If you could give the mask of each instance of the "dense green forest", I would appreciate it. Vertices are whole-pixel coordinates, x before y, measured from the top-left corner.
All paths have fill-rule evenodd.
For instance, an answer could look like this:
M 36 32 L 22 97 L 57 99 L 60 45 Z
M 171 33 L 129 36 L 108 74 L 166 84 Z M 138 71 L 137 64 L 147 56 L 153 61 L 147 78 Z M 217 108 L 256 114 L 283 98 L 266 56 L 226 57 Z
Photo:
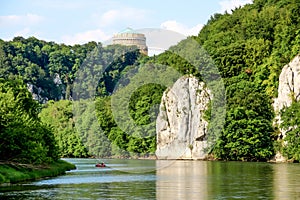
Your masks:
M 104 98 L 108 96 L 112 93 L 116 83 L 124 70 L 134 64 L 141 57 L 143 57 L 135 47 L 127 47 L 116 45 L 104 47 L 99 43 L 92 42 L 82 45 L 69 46 L 52 42 L 47 42 L 31 37 L 27 39 L 21 37 L 17 37 L 8 42 L 0 41 L 0 55 L 1 71 L 0 76 L 4 83 L 13 81 L 15 79 L 20 79 L 23 88 L 29 89 L 38 106 L 36 115 L 34 117 L 44 125 L 48 127 L 50 136 L 55 139 L 55 147 L 57 147 L 57 156 L 66 157 L 107 156 L 111 156 L 111 145 L 107 138 L 109 135 L 104 135 L 100 125 L 97 121 L 94 103 L 95 97 Z M 29 134 L 25 129 L 15 128 L 19 135 Z M 3 142 L 3 155 L 9 150 L 10 146 Z M 92 105 L 89 105 L 88 99 L 92 99 Z M 3 118 L 7 111 L 3 109 Z M 3 127 L 8 125 L 3 120 Z M 7 137 L 8 131 L 1 138 Z M 11 114 L 19 115 L 16 111 Z M 82 100 L 77 102 L 71 100 Z M 13 145 L 15 140 L 11 140 Z M 17 147 L 21 149 L 24 147 Z
M 59 150 L 57 149 L 56 142 L 53 135 L 53 131 L 51 127 L 43 123 L 38 117 L 40 109 L 40 105 L 33 99 L 31 94 L 21 79 L 12 79 L 8 80 L 0 79 L 0 113 L 1 111 L 0 120 L 0 154 L 1 160 L 36 164 L 49 163 L 55 161 L 59 158 Z
M 182 75 L 191 74 L 204 81 L 208 79 L 208 74 L 214 73 L 210 67 L 211 61 L 216 67 L 223 80 L 226 91 L 226 113 L 225 122 L 216 144 L 210 153 L 216 159 L 228 160 L 261 161 L 270 159 L 279 150 L 288 158 L 300 160 L 298 128 L 288 131 L 285 140 L 288 144 L 283 147 L 277 144 L 278 128 L 272 125 L 275 114 L 272 107 L 272 101 L 277 95 L 279 75 L 283 66 L 300 52 L 300 2 L 296 0 L 254 0 L 252 4 L 233 10 L 232 14 L 226 13 L 213 15 L 197 36 L 189 37 L 160 55 L 150 57 L 140 54 L 136 48 L 113 45 L 103 47 L 101 43 L 91 42 L 81 45 L 72 46 L 39 40 L 33 37 L 27 38 L 17 37 L 10 41 L 0 41 L 1 114 L 0 149 L 1 158 L 39 162 L 63 157 L 82 157 L 91 156 L 108 157 L 113 156 L 124 157 L 153 155 L 156 149 L 155 120 L 162 94 L 170 83 L 163 85 L 157 84 L 150 78 L 157 77 L 161 80 L 176 77 L 173 71 L 159 73 L 163 66 L 170 66 Z M 284 128 L 299 126 L 299 102 L 295 101 L 290 108 L 284 109 L 282 116 Z M 210 128 L 213 132 L 222 119 L 216 115 L 207 117 L 210 121 Z M 189 40 L 196 41 L 202 48 L 197 51 L 190 46 Z M 198 63 L 191 63 L 189 57 L 201 57 Z M 128 108 L 128 113 L 121 109 L 116 113 L 117 106 Z M 221 105 L 217 98 L 211 105 Z M 196 68 L 197 64 L 205 67 Z M 151 76 L 151 71 L 157 73 Z M 32 95 L 36 101 L 32 100 Z M 38 154 L 33 152 L 43 152 Z
M 225 126 L 213 153 L 217 157 L 222 159 L 237 160 L 264 160 L 269 158 L 279 149 L 274 149 L 274 142 L 277 138 L 275 127 L 271 127 L 274 115 L 271 105 L 273 98 L 277 96 L 278 83 L 279 75 L 283 66 L 291 61 L 300 51 L 300 2 L 296 0 L 254 0 L 254 4 L 243 6 L 245 7 L 233 10 L 232 14 L 214 14 L 196 38 L 200 43 L 208 52 L 217 65 L 225 83 L 227 100 L 227 110 Z M 293 158 L 296 152 L 284 153 L 289 158 Z M 291 142 L 287 145 L 293 145 Z M 289 136 L 285 139 L 289 140 Z

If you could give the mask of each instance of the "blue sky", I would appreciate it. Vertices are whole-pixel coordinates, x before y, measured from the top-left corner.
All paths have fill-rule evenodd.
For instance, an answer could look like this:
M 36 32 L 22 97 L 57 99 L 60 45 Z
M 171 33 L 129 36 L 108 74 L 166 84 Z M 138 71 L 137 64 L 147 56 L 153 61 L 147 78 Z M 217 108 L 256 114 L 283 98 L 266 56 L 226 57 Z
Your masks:
M 11 0 L 7 1 L 2 1 L 0 5 L 0 39 L 9 40 L 16 36 L 22 36 L 26 38 L 32 36 L 48 41 L 54 41 L 60 43 L 73 44 L 77 43 L 82 44 L 91 41 L 96 41 L 103 42 L 112 37 L 112 35 L 127 27 L 131 27 L 135 29 L 154 28 L 165 29 L 175 31 L 184 35 L 194 35 L 198 33 L 201 28 L 214 13 L 220 13 L 232 9 L 237 6 L 252 2 L 252 0 L 212 0 L 208 1 L 200 0 L 129 0 L 125 1 L 117 0 Z

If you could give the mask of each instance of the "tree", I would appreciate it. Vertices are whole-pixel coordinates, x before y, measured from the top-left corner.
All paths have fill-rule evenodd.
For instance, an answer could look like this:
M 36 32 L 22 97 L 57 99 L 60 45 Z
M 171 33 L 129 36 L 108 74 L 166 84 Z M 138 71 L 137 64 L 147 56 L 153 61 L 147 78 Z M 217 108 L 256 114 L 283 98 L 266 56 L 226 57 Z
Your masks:
M 108 157 L 112 156 L 112 150 L 111 143 L 105 133 L 101 128 L 96 115 L 95 100 L 81 100 L 73 102 L 73 107 L 75 127 L 78 132 L 83 144 L 87 149 L 89 154 L 98 157 Z M 104 126 L 104 121 L 102 121 L 102 126 Z M 105 127 L 109 128 L 109 124 Z
M 273 131 L 272 125 L 270 121 L 263 119 L 258 119 L 253 116 L 257 115 L 251 110 L 246 110 L 242 107 L 232 108 L 227 114 L 227 117 L 225 127 L 222 135 L 216 146 L 215 151 L 218 158 L 229 160 L 254 161 L 263 161 L 269 159 L 274 153 L 272 144 L 271 135 Z
M 53 128 L 54 132 L 55 139 L 58 145 L 60 154 L 63 157 L 85 157 L 88 155 L 87 150 L 83 144 L 81 139 L 75 127 L 75 122 L 73 117 L 72 102 L 68 100 L 62 100 L 57 102 L 51 101 L 47 102 L 39 115 L 43 123 L 47 124 Z
M 223 131 L 214 149 L 214 154 L 219 158 L 229 160 L 241 160 L 245 161 L 266 160 L 270 158 L 274 154 L 273 139 L 272 135 L 274 131 L 272 126 L 273 114 L 270 101 L 267 95 L 260 92 L 260 90 L 255 87 L 255 83 L 248 81 L 240 80 L 243 76 L 236 77 L 229 81 L 230 85 L 227 88 L 227 107 L 226 120 Z
M 0 155 L 1 159 L 26 163 L 30 163 L 39 164 L 52 162 L 58 159 L 58 150 L 55 143 L 52 129 L 48 126 L 42 123 L 38 117 L 38 113 L 40 108 L 38 103 L 32 99 L 32 95 L 27 89 L 26 85 L 19 79 L 14 79 L 8 80 L 0 79 L 0 146 Z
M 281 128 L 285 130 L 286 130 L 286 135 L 284 139 L 283 150 L 283 154 L 289 159 L 300 161 L 300 109 L 300 103 L 295 101 L 290 105 L 292 106 L 288 107 L 287 107 L 282 110 L 281 118 L 283 122 L 282 121 Z

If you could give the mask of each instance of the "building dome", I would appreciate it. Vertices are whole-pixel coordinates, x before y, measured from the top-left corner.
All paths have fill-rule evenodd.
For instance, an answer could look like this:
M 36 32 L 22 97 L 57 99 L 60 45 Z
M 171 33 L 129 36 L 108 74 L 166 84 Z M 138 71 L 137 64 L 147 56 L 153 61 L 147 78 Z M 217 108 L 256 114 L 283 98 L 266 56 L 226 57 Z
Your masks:
M 146 44 L 146 38 L 144 34 L 138 33 L 134 31 L 134 30 L 130 28 L 127 28 L 118 33 L 113 36 L 113 44 L 118 44 L 128 46 L 137 46 L 140 50 L 140 52 L 146 55 L 148 55 L 148 48 Z

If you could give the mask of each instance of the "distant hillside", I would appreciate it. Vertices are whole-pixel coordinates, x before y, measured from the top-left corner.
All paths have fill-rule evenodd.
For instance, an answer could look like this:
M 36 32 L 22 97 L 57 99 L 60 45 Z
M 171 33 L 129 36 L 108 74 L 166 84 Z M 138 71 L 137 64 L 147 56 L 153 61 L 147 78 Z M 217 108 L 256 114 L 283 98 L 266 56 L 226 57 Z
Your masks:
M 99 94 L 112 92 L 114 78 L 111 74 L 118 76 L 126 66 L 133 64 L 140 54 L 134 48 L 117 45 L 113 45 L 106 47 L 102 47 L 101 43 L 91 42 L 81 45 L 72 45 L 58 44 L 54 42 L 48 42 L 31 37 L 26 39 L 22 37 L 16 37 L 11 41 L 4 41 L 0 40 L 0 78 L 7 79 L 14 76 L 19 76 L 27 84 L 35 99 L 41 102 L 45 102 L 48 100 L 53 100 L 70 99 L 72 96 L 73 84 L 76 78 L 83 79 L 80 76 L 85 69 L 80 68 L 84 62 L 88 57 L 88 61 L 93 63 L 94 67 L 97 65 L 99 69 L 108 72 L 99 82 L 99 87 L 106 87 Z M 125 55 L 122 61 L 121 52 L 130 52 Z M 85 74 L 85 76 L 90 76 L 90 74 Z M 85 62 L 84 66 L 89 65 Z M 84 72 L 85 73 L 94 73 L 92 72 Z

